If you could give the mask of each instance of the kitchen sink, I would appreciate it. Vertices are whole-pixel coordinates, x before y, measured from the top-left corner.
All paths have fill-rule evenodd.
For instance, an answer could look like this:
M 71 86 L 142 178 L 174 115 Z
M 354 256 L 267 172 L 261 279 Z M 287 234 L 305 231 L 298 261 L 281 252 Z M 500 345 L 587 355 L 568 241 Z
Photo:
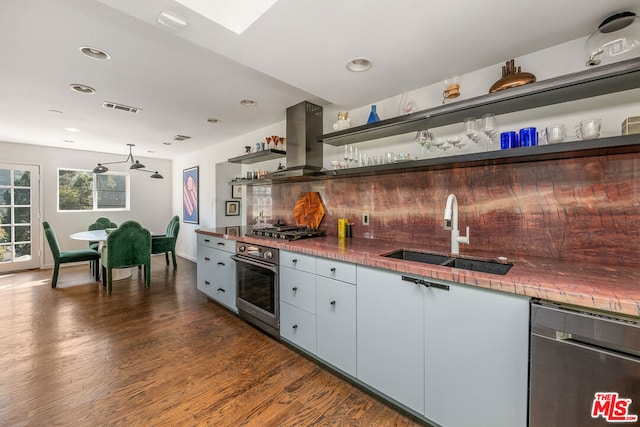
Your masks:
M 461 258 L 452 258 L 440 265 L 469 270 L 501 275 L 505 275 L 509 271 L 512 266 L 512 264 L 487 261 L 474 260 Z
M 505 275 L 511 268 L 513 264 L 455 257 L 445 256 L 436 254 L 413 251 L 402 250 L 398 250 L 382 256 L 392 258 L 423 263 L 427 264 L 438 265 L 468 270 L 500 275 Z
M 451 257 L 434 254 L 403 250 L 399 250 L 383 256 L 390 258 L 392 258 L 404 260 L 439 265 L 446 261 L 451 260 Z

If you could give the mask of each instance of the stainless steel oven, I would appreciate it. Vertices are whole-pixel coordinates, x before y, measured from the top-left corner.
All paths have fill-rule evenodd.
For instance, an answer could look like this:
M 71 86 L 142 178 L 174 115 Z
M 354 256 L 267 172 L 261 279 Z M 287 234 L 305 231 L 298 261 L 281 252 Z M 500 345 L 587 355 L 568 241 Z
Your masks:
M 271 335 L 279 338 L 279 253 L 278 249 L 237 241 L 236 246 L 236 253 L 231 257 L 236 263 L 236 302 L 239 314 L 242 318 Z

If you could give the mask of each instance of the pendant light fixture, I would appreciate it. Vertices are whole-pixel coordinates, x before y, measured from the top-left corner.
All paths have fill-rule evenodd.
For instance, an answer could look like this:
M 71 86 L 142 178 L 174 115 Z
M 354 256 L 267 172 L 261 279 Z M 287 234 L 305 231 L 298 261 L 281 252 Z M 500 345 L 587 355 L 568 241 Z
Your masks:
M 588 56 L 586 66 L 594 66 L 599 65 L 602 61 L 603 57 L 611 57 L 623 54 L 635 49 L 640 48 L 640 19 L 632 12 L 622 12 L 613 15 L 607 18 L 599 25 L 598 30 L 589 36 L 585 45 L 585 49 Z
M 158 179 L 163 179 L 163 176 L 156 171 L 145 170 L 145 165 L 134 159 L 132 153 L 132 148 L 136 144 L 127 144 L 129 147 L 129 153 L 127 157 L 124 161 L 120 161 L 99 163 L 97 165 L 92 172 L 98 174 L 107 172 L 109 169 L 104 165 L 116 164 L 120 164 L 130 162 L 131 164 L 129 169 L 136 170 L 144 172 L 151 173 L 151 178 Z

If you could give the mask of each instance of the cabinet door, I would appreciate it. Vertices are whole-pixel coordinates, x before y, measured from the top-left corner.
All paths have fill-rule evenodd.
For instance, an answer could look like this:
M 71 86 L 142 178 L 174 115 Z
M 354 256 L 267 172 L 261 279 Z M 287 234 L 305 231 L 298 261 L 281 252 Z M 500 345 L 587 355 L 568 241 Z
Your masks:
M 449 427 L 464 426 L 525 426 L 527 419 L 529 300 L 525 297 L 456 284 L 450 284 L 450 291 L 434 288 L 425 288 L 425 371 L 425 416 L 439 424 Z
M 315 355 L 316 351 L 316 316 L 313 314 L 282 301 L 280 308 L 280 333 L 282 338 Z
M 235 265 L 230 257 L 230 253 L 203 245 L 198 245 L 198 252 L 197 275 L 197 289 L 203 292 L 216 301 L 221 303 L 237 312 L 236 301 Z
M 424 413 L 424 325 L 423 308 L 424 294 L 422 286 L 402 280 L 402 274 L 367 267 L 357 266 L 357 378 L 406 406 L 420 413 Z
M 354 285 L 318 276 L 316 280 L 316 302 L 316 326 L 317 356 L 341 370 L 355 377 L 356 373 L 356 286 Z

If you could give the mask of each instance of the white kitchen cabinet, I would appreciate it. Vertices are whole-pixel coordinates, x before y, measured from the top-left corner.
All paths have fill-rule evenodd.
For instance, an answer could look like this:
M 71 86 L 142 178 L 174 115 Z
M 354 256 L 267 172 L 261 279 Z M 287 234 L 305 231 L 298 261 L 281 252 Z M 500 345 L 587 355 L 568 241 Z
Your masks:
M 349 283 L 356 283 L 356 264 L 331 259 L 321 258 L 317 258 L 316 263 L 316 274 L 322 276 L 329 278 L 338 280 Z
M 315 271 L 316 261 L 315 257 L 280 250 L 279 254 L 280 258 L 279 292 L 280 298 L 280 334 L 282 338 L 314 355 L 316 351 L 316 280 Z
M 316 354 L 316 315 L 289 304 L 285 302 L 281 302 L 280 307 L 280 334 L 282 338 L 314 355 Z
M 225 239 L 198 234 L 197 267 L 197 288 L 214 300 L 237 312 L 236 301 L 236 274 L 234 261 L 230 257 L 234 250 L 234 243 Z
M 425 367 L 424 354 L 424 287 L 418 284 L 402 281 L 402 274 L 358 265 L 357 270 L 357 378 L 378 391 L 420 414 L 424 414 L 424 371 Z
M 356 377 L 356 283 L 348 283 L 323 277 L 316 276 L 316 286 L 317 302 L 316 306 L 317 344 L 317 354 L 319 358 L 350 375 Z M 355 265 L 351 265 L 355 273 Z M 317 263 L 320 265 L 320 258 Z
M 432 287 L 425 288 L 425 417 L 447 427 L 486 426 L 527 426 L 529 298 L 452 283 L 437 281 L 449 285 L 449 291 Z
M 316 310 L 316 288 L 315 275 L 305 271 L 294 270 L 286 267 L 280 267 L 280 300 L 307 311 L 311 313 L 315 314 Z

